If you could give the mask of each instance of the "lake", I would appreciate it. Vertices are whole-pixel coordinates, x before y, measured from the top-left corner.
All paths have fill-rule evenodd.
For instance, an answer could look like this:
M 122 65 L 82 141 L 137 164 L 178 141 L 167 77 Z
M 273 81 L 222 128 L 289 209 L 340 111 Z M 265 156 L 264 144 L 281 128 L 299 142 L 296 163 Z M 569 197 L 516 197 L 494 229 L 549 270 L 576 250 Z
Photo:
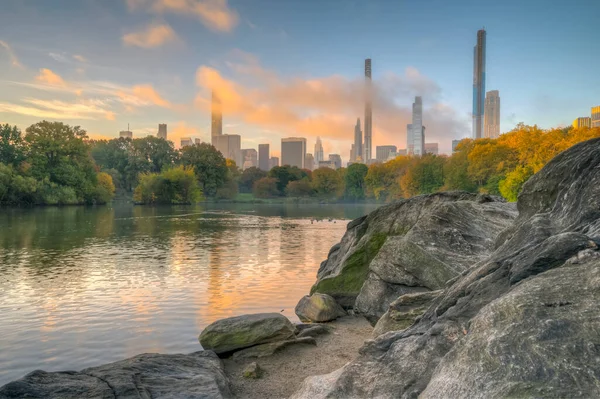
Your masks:
M 198 206 L 144 207 L 121 205 L 102 207 L 79 207 L 20 209 L 0 209 L 0 386 L 35 369 L 55 370 L 75 370 L 123 359 L 143 352 L 186 353 L 201 350 L 197 337 L 204 327 L 217 319 L 254 312 L 280 312 L 296 322 L 294 307 L 315 281 L 319 265 L 326 257 L 330 247 L 342 238 L 348 221 L 374 210 L 377 205 L 273 205 L 207 204 Z

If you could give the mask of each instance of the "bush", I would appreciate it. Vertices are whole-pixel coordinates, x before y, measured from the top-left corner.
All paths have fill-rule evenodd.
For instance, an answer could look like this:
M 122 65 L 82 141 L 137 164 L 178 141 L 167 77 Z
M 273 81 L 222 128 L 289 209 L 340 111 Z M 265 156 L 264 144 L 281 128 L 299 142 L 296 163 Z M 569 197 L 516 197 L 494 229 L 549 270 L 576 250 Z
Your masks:
M 277 179 L 272 177 L 266 177 L 261 179 L 260 179 L 254 183 L 253 188 L 253 193 L 255 197 L 260 198 L 271 198 L 279 196 L 279 191 L 277 187 Z
M 198 185 L 193 168 L 189 168 L 182 166 L 168 169 L 159 174 L 155 173 L 145 173 L 140 175 L 139 183 L 134 192 L 134 201 L 141 204 L 189 204 L 196 203 L 202 198 L 202 193 Z
M 95 189 L 94 202 L 98 204 L 105 204 L 110 201 L 114 197 L 115 189 L 111 175 L 107 173 L 102 172 L 97 174 L 97 184 Z

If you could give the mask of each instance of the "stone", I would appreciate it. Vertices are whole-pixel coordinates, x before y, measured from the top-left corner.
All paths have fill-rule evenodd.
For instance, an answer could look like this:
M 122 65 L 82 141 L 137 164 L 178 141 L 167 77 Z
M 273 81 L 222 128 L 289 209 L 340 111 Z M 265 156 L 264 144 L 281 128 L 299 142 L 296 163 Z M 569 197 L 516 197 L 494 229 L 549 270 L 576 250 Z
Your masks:
M 331 329 L 324 325 L 316 324 L 308 328 L 304 329 L 297 334 L 298 339 L 299 338 L 306 337 L 314 337 L 325 334 L 329 334 Z
M 387 312 L 377 321 L 373 331 L 373 338 L 390 331 L 401 331 L 413 325 L 415 321 L 423 315 L 432 302 L 442 294 L 443 290 L 437 290 L 411 294 L 406 294 L 401 296 L 389 305 Z
M 325 322 L 334 320 L 339 317 L 345 316 L 346 313 L 342 307 L 330 296 L 326 294 L 315 293 L 309 296 L 303 296 L 295 307 L 295 314 L 304 322 Z
M 264 372 L 262 368 L 255 362 L 252 362 L 245 367 L 242 373 L 244 378 L 252 379 L 256 379 L 261 378 Z
M 490 254 L 475 261 L 443 287 L 443 291 L 411 326 L 403 330 L 386 332 L 364 343 L 357 358 L 339 370 L 326 376 L 308 378 L 293 398 L 351 397 L 410 398 L 566 397 L 573 398 L 600 397 L 600 318 L 597 304 L 600 299 L 600 259 L 598 247 L 600 229 L 600 139 L 593 139 L 574 146 L 555 157 L 524 184 L 517 203 L 519 214 L 510 225 L 496 237 Z
M 186 398 L 219 399 L 232 397 L 227 378 L 224 372 L 222 362 L 214 352 L 202 351 L 186 355 L 180 354 L 173 355 L 143 354 L 121 361 L 79 371 L 55 372 L 34 371 L 21 379 L 10 383 L 0 388 L 0 399 L 17 398 L 70 399 L 89 398 Z
M 285 340 L 292 338 L 294 336 L 295 328 L 293 324 L 284 316 L 278 313 L 262 313 L 245 315 L 218 320 L 206 327 L 199 336 L 200 343 L 204 349 L 211 350 L 218 354 L 222 354 L 249 347 L 261 344 Z
M 311 345 L 316 346 L 316 340 L 311 337 L 300 337 L 300 338 L 258 345 L 235 352 L 231 357 L 235 360 L 250 358 L 258 358 L 270 356 L 280 351 L 289 346 L 299 344 Z

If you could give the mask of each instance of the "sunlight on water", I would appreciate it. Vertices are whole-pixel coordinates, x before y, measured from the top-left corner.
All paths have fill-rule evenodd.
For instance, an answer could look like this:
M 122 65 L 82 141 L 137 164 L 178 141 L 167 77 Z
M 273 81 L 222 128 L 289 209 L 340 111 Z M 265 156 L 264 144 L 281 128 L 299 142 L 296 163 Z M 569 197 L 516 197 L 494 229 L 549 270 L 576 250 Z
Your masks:
M 87 208 L 80 207 L 19 210 L 3 210 L 0 214 L 0 386 L 35 369 L 56 370 L 73 370 L 118 360 L 144 352 L 183 353 L 201 350 L 196 337 L 206 325 L 220 318 L 255 312 L 280 312 L 295 321 L 294 307 L 299 298 L 307 293 L 314 282 L 320 262 L 326 258 L 329 248 L 342 238 L 348 220 L 362 215 L 375 208 L 362 206 L 213 206 L 146 208 L 141 207 Z M 311 222 L 311 218 L 323 218 L 318 222 Z

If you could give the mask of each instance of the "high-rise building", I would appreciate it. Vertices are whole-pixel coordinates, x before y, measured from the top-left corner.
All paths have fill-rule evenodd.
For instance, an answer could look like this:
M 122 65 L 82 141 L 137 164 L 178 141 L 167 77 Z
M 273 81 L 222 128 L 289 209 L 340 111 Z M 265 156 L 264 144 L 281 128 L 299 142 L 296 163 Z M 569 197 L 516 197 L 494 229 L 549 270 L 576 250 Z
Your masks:
M 309 170 L 313 170 L 315 162 L 314 163 L 314 158 L 313 154 L 309 153 L 307 153 L 305 157 L 305 163 L 304 168 Z
M 340 155 L 338 154 L 330 154 L 329 157 L 329 161 L 334 163 L 335 167 L 335 169 L 338 169 L 342 167 L 342 160 Z
M 407 149 L 401 149 L 397 150 L 397 156 L 406 156 L 407 154 Z
M 288 138 L 281 138 L 281 165 L 297 166 L 299 168 L 303 169 L 305 160 L 306 152 L 306 139 L 297 137 L 292 137 Z
M 575 128 L 581 128 L 585 127 L 590 128 L 591 126 L 591 117 L 577 117 L 573 122 L 572 126 Z
M 383 146 L 377 146 L 376 149 L 376 160 L 379 162 L 383 162 L 387 161 L 390 155 L 390 153 L 396 153 L 397 151 L 397 147 L 393 145 L 385 145 Z
M 273 168 L 274 167 L 278 167 L 279 165 L 279 158 L 277 157 L 271 157 L 269 160 L 269 170 Z
M 194 141 L 195 144 L 198 145 L 202 143 L 201 139 L 199 138 L 195 138 Z
M 372 70 L 371 59 L 365 59 L 365 110 L 364 133 L 363 161 L 368 164 L 371 160 L 372 132 Z
M 318 165 L 318 163 L 324 160 L 324 155 L 322 143 L 320 137 L 317 137 L 314 149 L 314 159 L 316 164 Z
M 224 134 L 217 136 L 212 136 L 213 144 L 217 150 L 221 152 L 226 159 L 230 159 L 234 161 L 238 167 L 243 167 L 243 161 L 241 153 L 241 139 L 240 135 L 232 135 Z
M 477 32 L 477 43 L 474 48 L 474 60 L 473 83 L 473 109 L 472 113 L 473 125 L 473 138 L 478 139 L 483 137 L 483 128 L 485 85 L 486 53 L 486 31 L 482 29 Z
M 419 96 L 415 96 L 415 101 L 412 106 L 412 123 L 407 125 L 407 149 L 408 155 L 415 155 L 420 156 L 424 154 L 425 128 L 423 125 L 423 113 L 422 98 Z
M 119 137 L 122 138 L 127 138 L 132 139 L 133 137 L 133 133 L 131 131 L 127 130 L 128 131 L 120 131 L 119 133 Z
M 452 153 L 455 153 L 456 152 L 456 148 L 458 144 L 459 144 L 461 140 L 452 140 Z
M 336 169 L 336 165 L 334 161 L 328 160 L 326 161 L 320 161 L 318 165 L 319 168 L 325 168 Z
M 267 171 L 271 168 L 269 166 L 270 150 L 270 145 L 268 144 L 259 144 L 258 147 L 258 159 L 259 164 L 258 166 L 260 170 Z
M 424 148 L 424 152 L 427 154 L 439 155 L 439 148 L 438 143 L 425 143 Z
M 600 105 L 591 108 L 591 126 L 592 128 L 596 127 L 600 127 Z
M 159 124 L 158 127 L 158 131 L 157 136 L 158 138 L 167 139 L 167 124 Z
M 491 90 L 486 93 L 484 111 L 484 137 L 494 139 L 499 137 L 500 133 L 500 99 L 498 90 Z
M 249 169 L 247 168 L 254 167 L 258 167 L 258 153 L 256 149 L 250 148 L 252 149 L 241 149 L 241 156 L 242 162 L 241 166 L 242 170 Z
M 363 147 L 363 134 L 361 130 L 360 118 L 357 118 L 357 122 L 355 126 L 354 133 L 354 143 L 352 147 L 350 162 L 361 162 L 363 158 L 362 159 Z
M 180 147 L 182 148 L 187 146 L 191 146 L 193 145 L 193 141 L 192 138 L 188 137 L 182 137 L 180 140 Z
M 222 105 L 220 99 L 213 89 L 212 93 L 211 110 L 211 144 L 216 146 L 215 143 L 216 139 L 214 138 L 223 135 L 222 128 Z

